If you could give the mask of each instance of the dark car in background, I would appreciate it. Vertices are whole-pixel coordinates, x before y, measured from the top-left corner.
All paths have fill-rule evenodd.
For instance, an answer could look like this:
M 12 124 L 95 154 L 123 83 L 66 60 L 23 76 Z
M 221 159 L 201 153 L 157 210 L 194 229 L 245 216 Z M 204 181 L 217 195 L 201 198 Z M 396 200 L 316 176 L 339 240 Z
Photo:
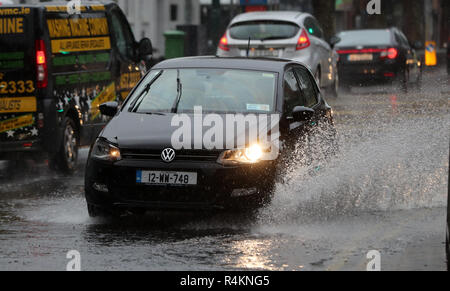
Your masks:
M 288 145 L 295 142 L 312 128 L 319 126 L 328 126 L 331 138 L 334 131 L 331 108 L 323 98 L 312 74 L 304 65 L 289 60 L 204 57 L 195 57 L 169 60 L 156 65 L 138 85 L 120 109 L 115 102 L 103 104 L 101 108 L 102 113 L 114 117 L 102 132 L 91 149 L 86 167 L 85 190 L 89 214 L 93 216 L 113 215 L 127 210 L 132 212 L 146 210 L 209 210 L 258 205 L 270 198 L 274 185 L 279 157 L 290 153 Z M 219 147 L 196 146 L 190 143 L 180 148 L 174 147 L 172 137 L 178 129 L 172 126 L 174 118 L 181 114 L 193 121 L 196 106 L 201 106 L 205 114 L 210 113 L 224 120 L 230 115 L 277 116 L 281 141 L 285 146 L 276 148 L 277 155 L 272 159 L 262 159 L 264 149 L 260 144 L 260 139 L 254 143 L 248 142 L 240 149 L 229 148 L 229 142 L 240 138 L 244 132 L 239 128 Z M 265 130 L 269 137 L 275 129 L 274 124 L 267 127 L 258 126 L 260 135 Z M 203 137 L 209 130 L 203 126 Z
M 127 19 L 117 4 L 102 4 L 98 2 L 90 2 L 80 7 L 81 15 L 68 15 L 67 2 L 30 5 L 1 5 L 0 10 L 0 160 L 19 161 L 26 159 L 48 159 L 50 166 L 63 172 L 71 173 L 76 169 L 78 146 L 91 145 L 108 120 L 99 113 L 99 105 L 107 101 L 123 101 L 131 90 L 145 73 L 145 67 L 142 63 L 152 52 L 150 39 L 143 39 L 140 43 L 136 42 Z
M 388 82 L 399 81 L 405 90 L 410 83 L 421 84 L 421 71 L 422 64 L 414 49 L 420 49 L 423 45 L 418 42 L 412 47 L 407 38 L 401 31 L 396 28 L 388 29 L 372 29 L 344 31 L 336 35 L 340 40 L 336 45 L 336 49 L 339 55 L 338 70 L 340 75 L 341 85 L 358 85 L 365 84 L 369 81 Z

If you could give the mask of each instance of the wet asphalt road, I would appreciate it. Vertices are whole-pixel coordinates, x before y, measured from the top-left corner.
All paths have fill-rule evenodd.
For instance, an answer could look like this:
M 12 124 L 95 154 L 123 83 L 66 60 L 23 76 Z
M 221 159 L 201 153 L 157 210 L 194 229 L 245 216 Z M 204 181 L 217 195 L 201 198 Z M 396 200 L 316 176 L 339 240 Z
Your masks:
M 14 177 L 0 177 L 0 270 L 66 270 L 66 253 L 71 250 L 80 251 L 82 270 L 366 270 L 368 251 L 375 250 L 381 252 L 381 270 L 445 270 L 445 253 L 444 249 L 449 143 L 449 123 L 448 106 L 450 91 L 448 78 L 443 69 L 425 73 L 423 90 L 412 89 L 406 94 L 392 86 L 374 86 L 354 89 L 349 93 L 328 101 L 334 108 L 342 153 L 326 164 L 319 163 L 310 170 L 292 165 L 284 183 L 278 185 L 273 203 L 251 215 L 239 214 L 194 215 L 190 214 L 148 215 L 144 217 L 125 217 L 118 220 L 89 219 L 83 195 L 83 171 L 87 150 L 82 150 L 80 171 L 73 177 L 62 177 L 48 171 L 44 165 L 29 164 L 26 171 L 22 171 Z

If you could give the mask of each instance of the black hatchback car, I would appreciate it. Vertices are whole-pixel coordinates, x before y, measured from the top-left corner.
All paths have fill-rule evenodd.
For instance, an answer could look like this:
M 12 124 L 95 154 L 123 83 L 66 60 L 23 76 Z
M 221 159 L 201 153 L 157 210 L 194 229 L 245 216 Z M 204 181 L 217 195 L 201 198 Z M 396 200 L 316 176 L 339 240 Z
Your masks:
M 420 60 L 416 53 L 415 49 L 421 49 L 424 45 L 418 42 L 411 46 L 406 36 L 401 31 L 396 28 L 388 29 L 374 29 L 343 31 L 336 36 L 341 40 L 334 46 L 339 56 L 338 69 L 342 85 L 346 86 L 363 84 L 372 81 L 391 82 L 396 80 L 400 81 L 405 90 L 411 81 L 419 84 L 421 80 L 422 65 Z
M 102 114 L 113 117 L 92 147 L 88 159 L 85 181 L 85 192 L 90 216 L 101 216 L 136 210 L 208 210 L 242 206 L 244 202 L 258 203 L 267 201 L 273 189 L 279 161 L 288 154 L 291 145 L 315 127 L 322 126 L 330 129 L 326 135 L 332 138 L 335 133 L 331 108 L 323 98 L 311 72 L 303 65 L 289 60 L 204 57 L 166 60 L 152 68 L 121 106 L 114 102 L 104 103 L 100 108 Z M 252 139 L 248 135 L 255 127 L 258 123 L 257 137 Z M 229 121 L 234 118 L 245 122 L 240 124 L 229 126 Z M 265 135 L 269 143 L 261 143 Z M 260 125 L 262 120 L 266 120 L 265 126 Z M 211 134 L 213 127 L 219 130 Z

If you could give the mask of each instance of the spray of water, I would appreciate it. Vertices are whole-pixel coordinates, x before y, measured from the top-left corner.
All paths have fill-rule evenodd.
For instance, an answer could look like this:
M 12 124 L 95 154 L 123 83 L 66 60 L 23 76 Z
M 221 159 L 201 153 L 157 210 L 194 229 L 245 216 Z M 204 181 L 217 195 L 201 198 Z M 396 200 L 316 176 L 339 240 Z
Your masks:
M 441 206 L 446 206 L 449 141 L 448 118 L 436 117 L 409 119 L 407 120 L 397 119 L 389 123 L 373 120 L 362 127 L 359 123 L 342 130 L 339 139 L 340 153 L 329 160 L 324 160 L 314 149 L 309 152 L 301 151 L 297 153 L 298 159 L 302 161 L 302 155 L 309 155 L 315 157 L 314 162 L 309 165 L 294 162 L 289 166 L 283 182 L 277 184 L 275 196 L 271 204 L 259 212 L 259 220 L 261 224 L 278 224 L 293 223 L 308 220 L 328 220 L 338 216 L 355 215 L 362 212 L 386 211 Z

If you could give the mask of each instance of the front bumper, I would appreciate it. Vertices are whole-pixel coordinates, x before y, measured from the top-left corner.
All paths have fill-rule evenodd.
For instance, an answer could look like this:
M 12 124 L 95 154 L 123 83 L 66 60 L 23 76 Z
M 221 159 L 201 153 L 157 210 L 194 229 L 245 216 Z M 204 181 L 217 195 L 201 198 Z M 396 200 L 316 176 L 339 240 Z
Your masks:
M 261 190 L 267 189 L 274 180 L 275 172 L 275 161 L 252 165 L 226 167 L 214 162 L 186 161 L 180 161 L 169 164 L 154 160 L 123 160 L 113 164 L 93 159 L 90 159 L 87 164 L 85 184 L 86 190 L 86 197 L 88 204 L 103 208 L 142 208 L 150 210 L 205 210 L 226 208 L 233 199 L 232 195 L 236 190 L 251 189 L 256 189 L 255 195 Z M 139 170 L 196 172 L 198 176 L 198 183 L 194 186 L 152 185 L 140 184 L 136 183 L 136 173 Z M 94 184 L 106 185 L 107 190 L 99 191 L 94 188 Z

